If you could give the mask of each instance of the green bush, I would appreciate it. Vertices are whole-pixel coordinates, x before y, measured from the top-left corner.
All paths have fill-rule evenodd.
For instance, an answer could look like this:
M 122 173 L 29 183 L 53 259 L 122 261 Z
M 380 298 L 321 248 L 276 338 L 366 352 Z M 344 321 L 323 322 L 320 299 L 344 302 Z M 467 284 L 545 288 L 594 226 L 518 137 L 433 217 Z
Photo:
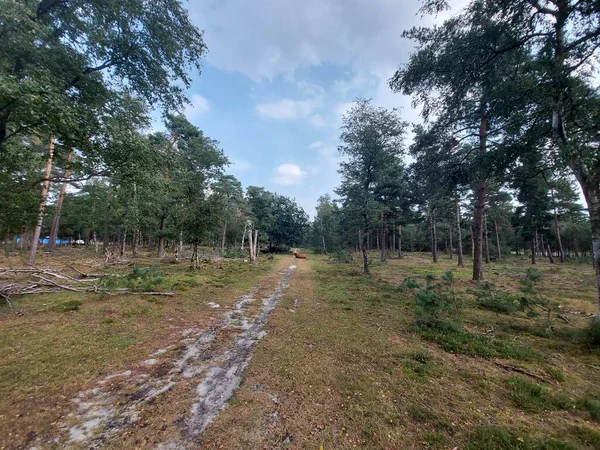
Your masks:
M 63 302 L 53 306 L 50 310 L 57 312 L 66 312 L 79 310 L 80 305 L 81 306 L 82 302 L 78 300 L 68 300 L 70 301 Z
M 501 291 L 496 289 L 495 285 L 488 283 L 484 283 L 477 289 L 470 289 L 467 292 L 475 296 L 478 304 L 481 308 L 504 314 L 510 314 L 518 310 L 522 309 L 522 303 L 520 297 L 513 294 L 507 291 Z
M 509 390 L 509 396 L 515 405 L 524 410 L 529 411 L 536 411 L 568 409 L 575 406 L 574 402 L 565 396 L 561 395 L 552 395 L 547 388 L 520 376 L 512 376 L 508 378 L 507 383 Z
M 503 427 L 486 425 L 484 426 L 479 426 L 470 437 L 470 441 L 465 448 L 465 450 L 559 450 L 575 450 L 578 448 L 570 443 L 564 441 L 546 437 L 537 439 L 527 435 L 516 434 Z
M 588 340 L 590 344 L 596 346 L 600 346 L 600 320 L 596 319 L 591 323 L 587 331 Z
M 353 256 L 350 252 L 343 250 L 338 250 L 334 252 L 331 255 L 330 259 L 333 261 L 340 263 L 352 263 L 353 261 Z
M 230 259 L 242 259 L 248 257 L 248 253 L 247 252 L 240 249 L 228 249 L 221 251 L 220 254 L 223 258 Z
M 418 289 L 415 293 L 415 320 L 417 325 L 421 328 L 428 328 L 446 331 L 455 331 L 460 329 L 460 325 L 455 318 L 460 310 L 462 302 L 461 298 L 457 295 L 452 287 L 453 281 L 453 276 L 451 271 L 445 273 L 440 282 L 434 284 L 434 278 L 431 276 L 426 277 L 426 286 Z

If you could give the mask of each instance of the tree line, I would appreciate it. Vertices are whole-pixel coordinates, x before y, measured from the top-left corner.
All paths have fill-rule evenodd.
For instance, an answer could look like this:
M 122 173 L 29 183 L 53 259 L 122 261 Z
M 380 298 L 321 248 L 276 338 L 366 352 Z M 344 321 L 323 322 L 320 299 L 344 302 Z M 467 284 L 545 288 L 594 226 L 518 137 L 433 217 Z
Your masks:
M 7 44 L 0 49 L 0 232 L 6 246 L 18 244 L 29 251 L 28 264 L 34 264 L 40 237 L 47 237 L 47 250 L 54 250 L 59 236 L 102 247 L 102 252 L 124 254 L 127 247 L 136 255 L 142 245 L 149 246 L 160 258 L 168 251 L 183 258 L 184 248 L 190 250 L 192 264 L 197 266 L 200 246 L 243 249 L 250 238 L 265 250 L 276 251 L 301 243 L 308 225 L 308 216 L 293 200 L 251 185 L 244 191 L 238 179 L 224 173 L 229 162 L 218 141 L 207 136 L 178 112 L 187 101 L 183 91 L 190 85 L 192 74 L 200 72 L 202 58 L 207 50 L 202 33 L 190 22 L 187 11 L 178 0 L 151 1 L 61 0 L 22 1 L 2 0 L 0 10 L 0 31 Z M 150 132 L 152 111 L 162 111 L 165 132 Z
M 341 199 L 337 206 L 327 197 L 321 198 L 310 237 L 314 248 L 356 247 L 363 252 L 364 272 L 369 272 L 368 249 L 379 245 L 384 260 L 388 248 L 407 244 L 414 249 L 430 249 L 436 261 L 439 246 L 457 253 L 458 264 L 463 264 L 464 249 L 472 254 L 472 280 L 483 280 L 485 262 L 511 252 L 528 251 L 534 264 L 538 255 L 563 261 L 570 255 L 592 255 L 600 295 L 600 98 L 595 79 L 600 38 L 600 3 L 590 0 L 473 0 L 462 10 L 435 27 L 416 27 L 403 33 L 403 37 L 415 43 L 415 50 L 389 81 L 392 91 L 411 96 L 414 106 L 420 108 L 424 123 L 414 128 L 414 142 L 408 147 L 403 146 L 408 125 L 396 112 L 377 107 L 367 100 L 359 100 L 343 119 L 340 152 L 348 160 L 339 166 L 343 183 L 337 192 Z M 434 15 L 449 7 L 444 0 L 424 0 L 421 12 Z M 579 204 L 574 179 L 578 184 L 587 205 L 587 215 Z M 407 167 L 402 159 L 408 154 L 416 161 Z

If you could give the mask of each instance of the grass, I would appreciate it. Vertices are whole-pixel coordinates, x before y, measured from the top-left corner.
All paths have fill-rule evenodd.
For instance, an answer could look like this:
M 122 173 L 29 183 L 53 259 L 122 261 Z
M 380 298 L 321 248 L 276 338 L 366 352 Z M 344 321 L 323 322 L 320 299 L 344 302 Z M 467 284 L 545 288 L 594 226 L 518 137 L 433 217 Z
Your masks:
M 23 448 L 31 435 L 38 436 L 36 444 L 40 444 L 42 437 L 57 431 L 52 424 L 73 411 L 71 399 L 94 384 L 102 375 L 124 371 L 157 349 L 179 339 L 183 330 L 193 327 L 209 327 L 221 318 L 207 304 L 217 299 L 224 308 L 232 304 L 236 298 L 273 272 L 279 261 L 262 260 L 255 266 L 231 260 L 205 264 L 197 271 L 190 271 L 187 262 L 176 264 L 151 258 L 137 258 L 135 267 L 89 268 L 90 263 L 102 264 L 94 255 L 79 251 L 53 258 L 40 259 L 39 265 L 68 271 L 67 263 L 85 272 L 106 272 L 109 286 L 115 288 L 123 287 L 140 291 L 140 295 L 108 296 L 67 292 L 13 298 L 14 311 L 4 305 L 0 307 L 0 435 L 0 448 Z M 173 290 L 176 294 L 173 298 L 144 296 L 143 291 Z M 22 315 L 15 315 L 16 310 L 22 311 Z
M 294 448 L 432 448 L 497 449 L 534 450 L 598 448 L 600 435 L 592 417 L 600 375 L 594 368 L 600 364 L 600 354 L 584 337 L 589 321 L 583 316 L 569 316 L 569 325 L 553 316 L 550 330 L 543 317 L 530 318 L 518 308 L 504 307 L 519 294 L 520 280 L 528 266 L 525 260 L 513 258 L 486 267 L 486 276 L 501 292 L 501 301 L 493 301 L 483 308 L 478 298 L 468 292 L 480 287 L 471 281 L 469 268 L 456 268 L 452 262 L 443 259 L 436 265 L 423 256 L 407 254 L 406 259 L 373 264 L 371 276 L 361 275 L 357 257 L 354 264 L 341 264 L 324 256 L 310 255 L 308 261 L 301 262 L 283 299 L 268 321 L 269 335 L 256 349 L 245 380 L 232 406 L 224 411 L 207 431 L 203 442 L 210 446 L 228 448 L 278 448 L 288 436 Z M 438 280 L 449 270 L 453 271 L 454 288 L 464 301 L 458 318 L 463 328 L 445 333 L 434 328 L 419 328 L 414 322 L 414 292 L 434 275 Z M 540 263 L 540 292 L 570 310 L 594 313 L 594 275 L 591 267 Z M 507 371 L 495 364 L 496 360 L 553 381 L 544 384 Z M 266 387 L 258 393 L 249 387 L 259 385 Z M 300 306 L 289 311 L 298 299 Z
M 600 371 L 600 349 L 589 342 L 590 319 L 583 314 L 570 314 L 565 311 L 595 312 L 595 281 L 591 265 L 538 263 L 541 279 L 536 287 L 545 298 L 561 305 L 568 324 L 552 312 L 549 324 L 544 315 L 533 317 L 511 305 L 520 294 L 521 280 L 529 266 L 524 258 L 510 258 L 486 266 L 485 277 L 497 290 L 474 295 L 484 287 L 471 281 L 469 267 L 459 268 L 446 257 L 433 265 L 428 255 L 406 254 L 405 259 L 373 264 L 370 277 L 361 274 L 359 262 L 338 262 L 339 258 L 311 254 L 307 261 L 298 261 L 288 289 L 267 321 L 267 336 L 256 346 L 242 384 L 229 407 L 222 412 L 202 436 L 202 448 L 240 448 L 409 449 L 588 450 L 600 448 Z M 14 447 L 23 443 L 30 429 L 42 434 L 37 423 L 50 423 L 68 412 L 68 399 L 100 374 L 124 369 L 167 339 L 171 331 L 164 323 L 183 329 L 192 326 L 206 328 L 217 318 L 208 301 L 230 306 L 236 296 L 272 272 L 278 262 L 265 260 L 256 267 L 233 260 L 206 265 L 198 271 L 188 271 L 187 264 L 177 265 L 147 259 L 135 275 L 132 267 L 111 270 L 142 290 L 151 279 L 151 289 L 174 289 L 175 298 L 75 296 L 68 294 L 20 299 L 17 306 L 26 312 L 19 319 L 6 309 L 0 315 L 0 380 L 0 422 L 0 435 L 19 429 L 18 435 L 4 439 Z M 439 281 L 447 271 L 453 271 L 453 288 L 463 301 L 455 319 L 460 326 L 447 332 L 415 325 L 415 292 L 434 276 Z M 52 307 L 75 300 L 82 301 L 77 309 L 61 313 Z M 508 366 L 539 376 L 534 378 L 506 370 Z M 130 439 L 116 448 L 144 447 Z M 184 399 L 196 386 L 178 386 Z M 189 409 L 187 402 L 181 411 L 171 413 L 184 417 Z

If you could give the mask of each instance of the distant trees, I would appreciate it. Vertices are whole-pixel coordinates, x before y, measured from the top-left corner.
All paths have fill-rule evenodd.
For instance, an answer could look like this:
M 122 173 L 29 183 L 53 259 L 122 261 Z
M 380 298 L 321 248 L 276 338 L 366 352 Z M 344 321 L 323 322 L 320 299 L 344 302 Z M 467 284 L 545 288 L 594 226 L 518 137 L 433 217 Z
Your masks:
M 363 257 L 363 271 L 369 274 L 369 265 L 367 249 L 369 232 L 377 230 L 379 219 L 384 225 L 381 230 L 385 230 L 386 212 L 382 202 L 381 192 L 377 196 L 377 189 L 382 187 L 388 180 L 388 170 L 399 163 L 398 159 L 404 150 L 403 140 L 407 124 L 401 120 L 396 111 L 373 106 L 370 100 L 359 99 L 343 118 L 339 150 L 342 155 L 348 157 L 348 161 L 340 164 L 340 172 L 342 179 L 342 186 L 336 191 L 343 199 L 343 206 L 349 210 L 353 224 L 356 228 Z

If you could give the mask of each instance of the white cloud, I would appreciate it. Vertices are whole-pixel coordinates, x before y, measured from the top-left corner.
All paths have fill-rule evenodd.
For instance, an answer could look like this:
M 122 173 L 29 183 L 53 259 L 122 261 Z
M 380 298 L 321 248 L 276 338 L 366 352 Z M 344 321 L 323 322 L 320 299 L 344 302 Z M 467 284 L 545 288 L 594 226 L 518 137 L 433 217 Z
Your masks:
M 286 186 L 289 185 L 300 184 L 304 179 L 307 175 L 307 173 L 301 169 L 299 165 L 287 163 L 278 166 L 275 170 L 275 175 L 272 179 L 273 182 L 277 184 Z
M 186 105 L 184 110 L 184 114 L 189 121 L 191 121 L 201 115 L 209 111 L 211 106 L 210 101 L 198 94 L 193 94 L 190 98 L 190 104 Z
M 318 102 L 312 99 L 308 100 L 299 100 L 283 99 L 273 103 L 264 103 L 256 105 L 256 110 L 260 117 L 264 119 L 297 119 L 309 117 L 314 109 L 318 106 Z
M 311 116 L 310 116 L 308 120 L 311 125 L 316 128 L 321 128 L 325 127 L 326 124 L 324 119 L 323 118 L 320 114 L 316 114 Z
M 323 146 L 324 145 L 322 141 L 316 141 L 309 145 L 309 149 L 317 149 Z

